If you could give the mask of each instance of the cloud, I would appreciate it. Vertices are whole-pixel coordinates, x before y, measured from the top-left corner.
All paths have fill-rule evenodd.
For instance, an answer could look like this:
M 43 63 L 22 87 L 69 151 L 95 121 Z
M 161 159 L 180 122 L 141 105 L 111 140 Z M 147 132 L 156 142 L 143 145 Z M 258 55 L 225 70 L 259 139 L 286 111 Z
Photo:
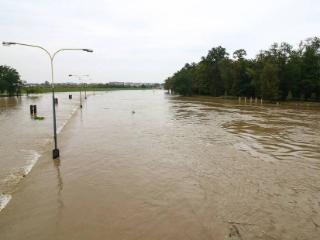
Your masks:
M 292 0 L 271 0 L 267 1 L 245 0 L 240 1 L 232 0 L 219 1 L 215 0 L 164 0 L 160 1 L 144 0 L 131 1 L 127 0 L 110 1 L 92 0 L 84 3 L 76 0 L 62 1 L 28 1 L 8 0 L 1 3 L 2 13 L 0 17 L 1 40 L 36 43 L 48 47 L 51 51 L 63 47 L 85 47 L 95 49 L 94 54 L 74 53 L 64 53 L 57 57 L 55 66 L 57 83 L 66 81 L 66 76 L 70 73 L 89 73 L 95 82 L 112 81 L 161 82 L 179 68 L 186 62 L 197 61 L 212 47 L 222 45 L 230 52 L 244 47 L 252 58 L 260 49 L 268 48 L 274 41 L 286 41 L 296 45 L 300 40 L 319 34 L 320 2 L 313 0 L 302 1 Z M 0 47 L 0 64 L 5 64 L 16 68 L 21 74 L 23 79 L 32 82 L 42 82 L 49 79 L 49 68 L 46 56 L 41 54 L 38 50 L 19 47 L 12 47 L 8 48 Z

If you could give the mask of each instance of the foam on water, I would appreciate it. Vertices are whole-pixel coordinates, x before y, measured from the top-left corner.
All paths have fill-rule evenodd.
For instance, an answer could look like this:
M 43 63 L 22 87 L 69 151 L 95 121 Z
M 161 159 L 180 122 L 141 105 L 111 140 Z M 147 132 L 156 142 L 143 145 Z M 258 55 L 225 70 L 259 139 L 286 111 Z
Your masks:
M 59 134 L 71 118 L 77 110 L 78 108 L 79 107 L 74 107 L 76 108 L 73 108 L 72 112 L 68 115 L 68 119 L 65 120 L 57 130 L 58 135 Z
M 21 150 L 21 152 L 23 152 L 26 159 L 26 162 L 24 166 L 20 168 L 16 169 L 15 169 L 3 180 L 1 184 L 4 188 L 4 193 L 0 194 L 0 212 L 8 204 L 12 197 L 10 193 L 14 192 L 14 190 L 18 183 L 30 173 L 33 167 L 34 167 L 41 155 L 37 152 L 33 150 Z
M 12 197 L 11 195 L 7 194 L 0 194 L 0 212 L 5 208 L 10 201 Z
M 41 155 L 37 152 L 33 150 L 23 150 L 21 151 L 26 151 L 28 154 L 28 156 L 26 164 L 22 169 L 24 175 L 25 175 L 29 174 L 32 169 L 37 162 Z
M 25 165 L 22 167 L 17 169 L 13 169 L 13 170 L 3 181 L 8 188 L 10 189 L 10 186 L 13 186 L 20 182 L 22 178 L 29 174 L 41 155 L 37 152 L 33 150 L 21 150 L 24 154 L 26 161 Z

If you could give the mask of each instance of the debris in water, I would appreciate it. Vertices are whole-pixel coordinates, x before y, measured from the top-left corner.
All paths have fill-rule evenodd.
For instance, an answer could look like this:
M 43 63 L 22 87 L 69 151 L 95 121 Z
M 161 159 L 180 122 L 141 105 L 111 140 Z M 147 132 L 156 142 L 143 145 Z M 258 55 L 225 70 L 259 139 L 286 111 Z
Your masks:
M 231 224 L 245 225 L 254 225 L 256 224 L 242 222 L 237 222 L 229 220 L 228 223 Z
M 230 231 L 228 235 L 226 236 L 224 240 L 242 240 L 242 238 L 238 229 L 236 225 L 231 225 L 229 231 Z
M 311 218 L 311 219 L 313 223 L 316 228 L 319 228 L 320 226 L 319 224 L 315 222 L 313 218 Z

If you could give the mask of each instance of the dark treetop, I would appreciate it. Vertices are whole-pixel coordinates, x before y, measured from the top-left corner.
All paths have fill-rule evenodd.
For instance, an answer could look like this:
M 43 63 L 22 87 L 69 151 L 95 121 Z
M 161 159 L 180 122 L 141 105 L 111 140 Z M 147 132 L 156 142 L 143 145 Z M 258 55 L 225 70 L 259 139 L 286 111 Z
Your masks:
M 289 43 L 273 44 L 268 50 L 262 51 L 253 59 L 246 59 L 246 50 L 240 49 L 235 51 L 231 58 L 224 47 L 219 46 L 211 49 L 205 57 L 202 57 L 200 62 L 188 64 L 174 74 L 165 81 L 165 88 L 170 89 L 177 93 L 189 96 L 193 94 L 219 96 L 227 95 L 232 96 L 260 97 L 271 100 L 309 100 L 320 101 L 320 38 L 314 37 L 301 42 L 298 48 L 294 49 Z

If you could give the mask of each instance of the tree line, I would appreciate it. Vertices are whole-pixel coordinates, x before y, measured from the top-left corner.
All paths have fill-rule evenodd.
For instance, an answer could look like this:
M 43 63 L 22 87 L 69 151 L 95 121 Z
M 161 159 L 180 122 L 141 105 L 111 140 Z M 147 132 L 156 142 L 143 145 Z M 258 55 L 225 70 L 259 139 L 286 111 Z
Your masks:
M 272 44 L 268 50 L 261 51 L 252 59 L 246 59 L 247 52 L 243 49 L 237 50 L 230 56 L 226 49 L 220 46 L 211 49 L 206 56 L 202 57 L 198 63 L 187 63 L 181 69 L 165 80 L 165 89 L 169 89 L 179 94 L 186 96 L 190 96 L 194 94 L 200 95 L 223 96 L 237 96 L 256 97 L 271 100 L 309 100 L 320 101 L 320 38 L 314 37 L 301 42 L 296 49 L 289 44 L 284 42 L 280 44 L 276 43 Z
M 23 93 L 29 94 L 36 93 L 40 93 L 51 92 L 52 90 L 51 84 L 47 80 L 43 83 L 37 84 L 29 84 L 25 81 L 22 81 L 19 74 L 17 70 L 11 67 L 3 65 L 0 65 L 0 96 L 9 96 L 20 95 Z M 74 91 L 79 91 L 85 87 L 88 91 L 95 91 L 104 90 L 112 88 L 135 89 L 141 89 L 160 88 L 160 84 L 155 83 L 153 84 L 129 85 L 125 85 L 125 83 L 122 85 L 115 85 L 111 83 L 55 83 L 55 91 L 59 92 Z
M 2 65 L 1 67 L 0 65 L 0 93 L 3 94 L 11 96 L 15 95 L 19 95 L 21 92 L 21 88 L 23 85 L 22 81 L 21 81 L 19 73 L 13 68 L 6 66 Z

